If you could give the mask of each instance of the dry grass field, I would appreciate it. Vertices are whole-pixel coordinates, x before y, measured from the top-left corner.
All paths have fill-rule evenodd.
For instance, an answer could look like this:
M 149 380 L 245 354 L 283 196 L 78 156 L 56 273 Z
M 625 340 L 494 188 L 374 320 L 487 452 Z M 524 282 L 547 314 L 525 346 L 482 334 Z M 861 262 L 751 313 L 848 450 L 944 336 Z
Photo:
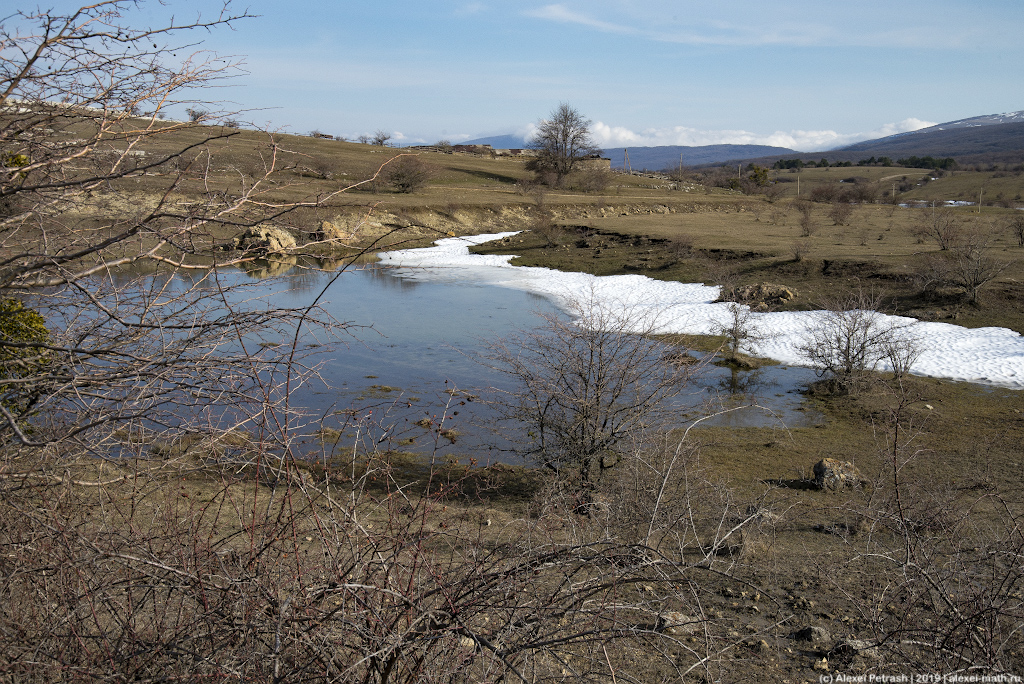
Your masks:
M 160 441 L 124 435 L 117 453 L 68 459 L 53 450 L 6 449 L 0 481 L 3 493 L 2 623 L 8 646 L 0 657 L 0 675 L 10 681 L 95 679 L 112 673 L 123 680 L 397 681 L 816 682 L 822 674 L 1024 673 L 1024 558 L 1023 393 L 959 383 L 867 373 L 852 393 L 808 387 L 804 406 L 824 416 L 815 427 L 710 428 L 643 436 L 631 457 L 608 469 L 584 501 L 571 476 L 560 480 L 539 470 L 414 457 L 391 448 L 388 429 L 358 407 L 345 407 L 347 439 L 322 439 L 315 457 L 293 458 L 289 430 L 192 433 Z M 880 292 L 888 309 L 929 319 L 1024 329 L 1024 251 L 1010 225 L 1019 212 L 1007 206 L 916 208 L 870 203 L 845 207 L 803 201 L 816 186 L 860 176 L 879 185 L 923 176 L 921 169 L 808 169 L 774 199 L 661 178 L 612 174 L 601 191 L 579 192 L 535 187 L 520 162 L 440 153 L 418 154 L 430 175 L 413 193 L 396 192 L 387 175 L 400 150 L 298 136 L 221 129 L 225 137 L 204 142 L 181 157 L 172 201 L 185 208 L 198 197 L 259 182 L 265 206 L 295 205 L 274 222 L 302 237 L 325 221 L 345 226 L 353 237 L 334 259 L 393 245 L 421 245 L 443 235 L 525 229 L 514 241 L 479 247 L 482 253 L 518 253 L 518 263 L 605 274 L 628 273 L 733 286 L 774 282 L 797 292 L 786 307 L 816 308 L 822 293 L 867 288 Z M 945 254 L 968 238 L 985 243 L 980 255 L 1003 266 L 971 302 L 963 287 L 933 281 Z M 79 213 L 84 225 L 154 201 L 167 179 L 142 174 L 115 182 Z M 908 189 L 902 199 L 959 199 L 982 185 L 1003 199 L 1019 196 L 1020 178 L 989 173 L 951 175 Z M 813 465 L 826 457 L 855 464 L 861 479 L 850 489 L 832 492 L 814 485 Z M 169 135 L 142 152 L 156 156 L 204 140 L 209 130 Z M 261 178 L 272 153 L 286 165 L 272 180 Z M 951 224 L 955 233 L 944 251 L 933 234 Z M 222 227 L 210 246 L 234 237 Z M 443 416 L 426 425 L 441 437 Z

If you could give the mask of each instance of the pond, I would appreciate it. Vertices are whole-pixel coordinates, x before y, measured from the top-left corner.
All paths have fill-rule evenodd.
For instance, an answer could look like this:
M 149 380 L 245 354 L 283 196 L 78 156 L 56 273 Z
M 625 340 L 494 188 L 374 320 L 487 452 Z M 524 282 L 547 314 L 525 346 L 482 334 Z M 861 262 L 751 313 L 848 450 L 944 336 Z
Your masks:
M 514 461 L 507 441 L 490 429 L 494 416 L 485 403 L 489 388 L 507 386 L 508 378 L 473 359 L 486 349 L 487 341 L 539 326 L 540 315 L 558 312 L 550 299 L 524 290 L 484 285 L 452 278 L 422 282 L 409 270 L 375 265 L 352 267 L 331 284 L 320 304 L 333 318 L 365 326 L 352 331 L 352 337 L 317 350 L 325 384 L 299 389 L 293 402 L 321 415 L 351 416 L 372 411 L 397 427 L 389 434 L 393 447 L 414 451 L 432 450 L 436 444 L 448 453 L 494 460 Z M 734 409 L 701 424 L 740 427 L 776 425 L 801 426 L 819 421 L 819 415 L 802 410 L 800 389 L 816 377 L 810 369 L 778 365 L 745 372 L 706 364 L 697 381 L 684 393 L 680 406 L 681 424 L 703 415 L 712 407 Z M 273 306 L 306 305 L 335 274 L 298 268 L 287 274 L 289 287 L 275 290 Z M 445 434 L 455 439 L 437 439 L 437 434 L 416 423 L 425 419 L 436 422 L 446 409 Z

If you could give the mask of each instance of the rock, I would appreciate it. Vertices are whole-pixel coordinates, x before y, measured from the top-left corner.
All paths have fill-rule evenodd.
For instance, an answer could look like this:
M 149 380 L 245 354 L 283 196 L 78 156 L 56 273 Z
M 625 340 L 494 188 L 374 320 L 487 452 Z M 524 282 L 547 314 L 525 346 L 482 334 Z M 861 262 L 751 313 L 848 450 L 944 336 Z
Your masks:
M 832 648 L 828 653 L 828 657 L 833 659 L 833 661 L 848 666 L 859 659 L 863 660 L 874 661 L 880 660 L 882 656 L 880 649 L 874 644 L 865 640 L 853 639 L 845 639 Z
M 294 236 L 286 229 L 270 226 L 260 225 L 248 229 L 233 241 L 235 249 L 245 251 L 252 251 L 264 253 L 285 253 L 297 246 L 297 242 Z
M 318 228 L 310 233 L 310 239 L 314 241 L 340 241 L 351 237 L 350 234 L 337 224 L 325 220 L 320 222 Z
M 828 651 L 832 645 L 832 638 L 828 631 L 823 628 L 815 626 L 807 626 L 795 633 L 794 638 L 799 641 L 809 642 L 812 647 L 820 651 Z
M 722 300 L 731 301 L 747 304 L 754 308 L 766 309 L 773 305 L 783 304 L 795 298 L 795 292 L 786 286 L 768 283 L 762 283 L 751 285 L 739 286 L 735 288 L 727 295 L 723 293 Z
M 842 489 L 863 486 L 866 481 L 852 463 L 830 458 L 825 458 L 815 464 L 813 468 L 815 485 L 822 490 L 836 491 Z
M 676 636 L 687 634 L 692 634 L 697 631 L 700 621 L 698 618 L 686 615 L 677 611 L 665 611 L 659 615 L 656 629 L 660 632 Z

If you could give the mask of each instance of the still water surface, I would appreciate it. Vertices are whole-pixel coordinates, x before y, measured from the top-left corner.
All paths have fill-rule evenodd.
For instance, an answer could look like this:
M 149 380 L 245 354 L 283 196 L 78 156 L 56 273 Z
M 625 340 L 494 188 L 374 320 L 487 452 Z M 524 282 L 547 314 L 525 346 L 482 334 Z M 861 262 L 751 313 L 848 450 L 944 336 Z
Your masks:
M 416 419 L 440 416 L 448 403 L 448 426 L 459 431 L 455 445 L 442 442 L 448 452 L 479 456 L 491 446 L 490 459 L 514 460 L 504 451 L 509 445 L 487 428 L 493 417 L 480 400 L 488 395 L 488 388 L 507 386 L 508 378 L 474 361 L 473 356 L 482 351 L 487 340 L 538 326 L 538 314 L 557 311 L 548 299 L 524 291 L 457 282 L 423 282 L 401 277 L 397 269 L 377 266 L 365 266 L 343 273 L 331 286 L 320 303 L 333 318 L 366 327 L 353 330 L 353 338 L 319 349 L 325 385 L 302 388 L 293 401 L 322 415 L 347 409 L 387 411 L 389 419 L 400 425 L 401 448 L 422 451 L 435 443 L 426 430 L 414 427 Z M 799 389 L 815 378 L 812 370 L 771 365 L 758 371 L 737 373 L 708 364 L 697 383 L 687 392 L 680 405 L 681 424 L 710 400 L 718 406 L 733 407 L 756 403 L 771 410 L 744 408 L 718 416 L 705 424 L 740 427 L 777 425 L 798 426 L 817 422 L 818 416 L 802 410 Z M 323 288 L 333 274 L 298 269 L 288 276 L 288 287 L 273 295 L 272 306 L 304 306 Z M 454 399 L 445 390 L 457 389 Z

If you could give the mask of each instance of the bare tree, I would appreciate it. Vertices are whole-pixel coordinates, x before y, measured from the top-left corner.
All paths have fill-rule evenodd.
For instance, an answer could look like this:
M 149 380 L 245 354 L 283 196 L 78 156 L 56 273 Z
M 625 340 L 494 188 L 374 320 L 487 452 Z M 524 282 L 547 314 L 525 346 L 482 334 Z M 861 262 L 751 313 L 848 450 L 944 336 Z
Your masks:
M 593 140 L 590 131 L 591 122 L 583 117 L 576 109 L 565 103 L 561 103 L 550 115 L 548 119 L 541 120 L 530 145 L 536 152 L 536 156 L 527 162 L 527 168 L 537 173 L 539 177 L 551 176 L 551 185 L 560 186 L 566 177 L 576 169 L 582 160 L 600 152 Z
M 14 299 L 42 314 L 50 331 L 45 340 L 24 336 L 0 340 L 2 354 L 28 355 L 39 360 L 34 372 L 7 376 L 0 405 L 5 439 L 54 454 L 108 454 L 122 447 L 125 436 L 139 432 L 226 430 L 276 418 L 267 411 L 273 404 L 284 408 L 298 368 L 287 341 L 295 338 L 295 324 L 306 319 L 309 310 L 288 311 L 257 305 L 231 267 L 250 261 L 253 255 L 217 249 L 248 228 L 276 222 L 278 234 L 292 240 L 286 217 L 298 206 L 315 206 L 323 197 L 284 203 L 271 194 L 269 179 L 296 162 L 270 135 L 256 148 L 260 161 L 252 177 L 216 176 L 215 149 L 239 131 L 187 122 L 163 123 L 153 116 L 142 122 L 127 113 L 140 106 L 157 113 L 171 107 L 201 108 L 192 98 L 197 90 L 234 74 L 235 64 L 189 45 L 190 33 L 232 25 L 246 17 L 225 6 L 211 19 L 144 29 L 132 28 L 133 2 L 109 0 L 65 14 L 19 12 L 5 19 L 0 29 L 0 145 L 9 159 L 0 173 L 0 200 L 7 209 L 0 217 L 0 298 Z
M 393 136 L 380 128 L 374 134 L 370 140 L 370 144 L 377 146 L 386 146 L 388 142 Z
M 834 225 L 841 226 L 848 225 L 853 211 L 853 207 L 849 202 L 837 201 L 832 204 L 827 214 L 832 221 Z
M 908 350 L 919 345 L 912 331 L 913 321 L 907 320 L 903 322 L 886 317 L 878 311 L 882 302 L 879 296 L 860 291 L 853 294 L 823 300 L 823 309 L 807 328 L 804 340 L 797 349 L 820 375 L 824 375 L 834 382 L 838 391 L 850 392 L 861 373 L 875 369 L 880 361 L 890 359 L 903 360 L 897 372 L 905 372 L 916 355 Z
M 486 360 L 513 379 L 516 388 L 502 394 L 496 403 L 501 415 L 526 429 L 529 439 L 523 451 L 527 457 L 555 472 L 569 471 L 578 475 L 584 488 L 592 487 L 605 469 L 613 467 L 634 438 L 664 420 L 670 411 L 669 400 L 681 391 L 694 372 L 694 367 L 670 362 L 672 350 L 651 336 L 657 331 L 657 318 L 636 308 L 617 309 L 592 297 L 568 302 L 569 319 L 557 313 L 545 316 L 542 328 L 494 343 Z
M 1018 246 L 1024 247 L 1024 216 L 1018 211 L 1012 218 L 1008 220 L 1007 224 L 1016 241 L 1017 241 Z
M 731 302 L 727 304 L 728 315 L 726 319 L 715 323 L 713 327 L 714 334 L 726 337 L 727 359 L 734 363 L 738 361 L 743 350 L 747 349 L 771 338 L 772 335 L 761 330 L 759 326 L 755 315 L 748 306 L 735 302 Z
M 961 238 L 948 252 L 945 259 L 941 262 L 948 281 L 964 289 L 969 302 L 977 304 L 980 291 L 984 286 L 996 278 L 1010 266 L 1012 262 L 998 261 L 992 257 L 985 236 L 977 232 L 972 232 Z
M 435 171 L 434 167 L 414 155 L 401 155 L 388 163 L 384 171 L 384 179 L 399 193 L 413 193 L 423 188 L 433 176 Z
M 964 221 L 951 207 L 938 208 L 933 207 L 930 209 L 926 209 L 920 217 L 917 234 L 922 237 L 933 239 L 942 251 L 948 250 L 959 242 L 964 230 Z

